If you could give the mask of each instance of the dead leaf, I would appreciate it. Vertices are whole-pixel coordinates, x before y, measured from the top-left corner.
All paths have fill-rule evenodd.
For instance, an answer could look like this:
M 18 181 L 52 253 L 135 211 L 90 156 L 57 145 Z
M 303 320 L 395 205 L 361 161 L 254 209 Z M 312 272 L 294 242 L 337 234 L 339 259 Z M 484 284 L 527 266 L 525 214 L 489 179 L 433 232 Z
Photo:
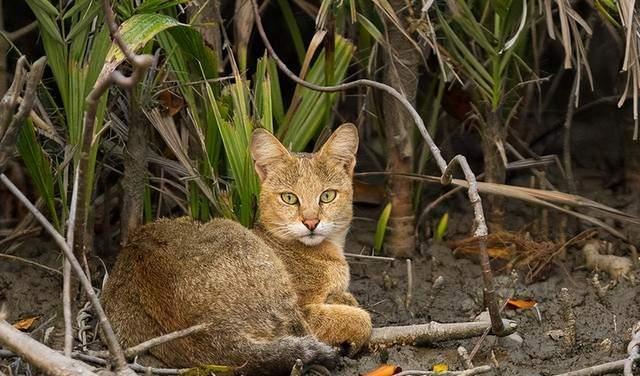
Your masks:
M 387 364 L 383 364 L 377 368 L 368 372 L 361 374 L 358 375 L 361 376 L 391 376 L 397 373 L 403 372 L 401 368 L 395 365 Z
M 185 102 L 183 98 L 177 95 L 169 90 L 164 90 L 159 93 L 158 98 L 159 102 L 166 108 L 164 113 L 169 116 L 173 116 L 178 113 L 181 109 L 185 107 Z
M 437 363 L 432 367 L 433 372 L 439 373 L 443 373 L 448 371 L 448 365 L 445 363 Z
M 525 309 L 530 309 L 536 306 L 537 302 L 536 302 L 532 300 L 512 299 L 508 299 L 507 302 L 507 306 L 512 307 L 510 308 Z
M 13 324 L 14 328 L 15 328 L 22 331 L 26 331 L 30 329 L 38 318 L 40 318 L 37 316 L 20 320 Z

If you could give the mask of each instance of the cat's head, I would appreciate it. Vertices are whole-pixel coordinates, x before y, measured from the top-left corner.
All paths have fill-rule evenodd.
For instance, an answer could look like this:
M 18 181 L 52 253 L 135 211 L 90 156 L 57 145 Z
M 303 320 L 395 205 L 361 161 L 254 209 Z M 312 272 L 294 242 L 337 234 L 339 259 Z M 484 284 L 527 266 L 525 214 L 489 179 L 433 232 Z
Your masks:
M 251 153 L 256 171 L 261 181 L 261 190 L 259 202 L 260 223 L 270 234 L 284 241 L 296 240 L 308 246 L 315 246 L 326 240 L 342 245 L 352 218 L 352 199 L 353 195 L 352 180 L 358 144 L 358 135 L 356 127 L 352 124 L 342 124 L 331 136 L 317 153 L 291 153 L 272 135 L 264 129 L 258 129 L 254 131 L 251 144 Z

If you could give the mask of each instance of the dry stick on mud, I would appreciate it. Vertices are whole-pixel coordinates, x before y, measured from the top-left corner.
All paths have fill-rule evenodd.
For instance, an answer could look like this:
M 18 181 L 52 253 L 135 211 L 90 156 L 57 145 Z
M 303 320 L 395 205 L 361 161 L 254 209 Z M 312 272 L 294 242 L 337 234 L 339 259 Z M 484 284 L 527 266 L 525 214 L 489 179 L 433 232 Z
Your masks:
M 368 344 L 369 350 L 374 351 L 380 348 L 388 347 L 396 345 L 413 345 L 425 343 L 432 343 L 450 340 L 468 338 L 482 335 L 487 329 L 491 329 L 492 324 L 488 322 L 480 322 L 449 323 L 447 324 L 432 322 L 426 324 L 403 326 L 395 326 L 374 328 Z M 516 323 L 510 320 L 503 320 L 502 325 L 505 328 L 503 333 L 506 335 L 513 333 L 516 329 Z
M 31 364 L 51 375 L 62 375 L 96 376 L 91 367 L 83 363 L 64 356 L 32 338 L 27 334 L 21 332 L 5 321 L 2 313 L 0 311 L 0 342 L 5 347 L 18 354 Z
M 455 166 L 459 165 L 468 183 L 468 195 L 474 211 L 474 235 L 479 241 L 484 288 L 485 302 L 490 313 L 493 332 L 499 336 L 504 335 L 505 328 L 501 319 L 485 240 L 488 232 L 480 197 L 478 193 L 476 178 L 464 156 L 458 154 L 447 164 L 438 148 L 428 132 L 421 117 L 405 97 L 396 90 L 385 84 L 376 81 L 365 79 L 359 79 L 354 81 L 333 86 L 323 86 L 311 83 L 300 78 L 290 70 L 282 60 L 277 55 L 266 34 L 262 24 L 261 18 L 256 0 L 250 0 L 254 10 L 256 26 L 260 36 L 267 50 L 279 68 L 285 75 L 298 84 L 312 90 L 322 92 L 338 92 L 362 86 L 376 88 L 392 96 L 406 108 L 422 136 L 428 145 L 431 153 L 442 174 L 440 181 L 444 185 L 448 185 L 452 179 L 452 171 Z

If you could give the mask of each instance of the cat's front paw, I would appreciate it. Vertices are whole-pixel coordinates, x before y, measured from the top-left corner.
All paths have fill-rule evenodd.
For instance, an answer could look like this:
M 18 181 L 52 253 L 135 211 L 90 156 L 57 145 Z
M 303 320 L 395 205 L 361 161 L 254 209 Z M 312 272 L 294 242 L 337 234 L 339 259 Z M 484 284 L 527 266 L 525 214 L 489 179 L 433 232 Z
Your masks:
M 356 307 L 360 305 L 352 294 L 346 291 L 341 291 L 339 292 L 331 293 L 327 298 L 325 304 L 341 304 Z
M 356 307 L 338 304 L 307 305 L 304 310 L 306 319 L 314 335 L 320 340 L 326 343 L 343 348 L 346 354 L 350 356 L 355 355 L 369 340 L 372 330 L 372 325 L 370 315 L 363 309 Z

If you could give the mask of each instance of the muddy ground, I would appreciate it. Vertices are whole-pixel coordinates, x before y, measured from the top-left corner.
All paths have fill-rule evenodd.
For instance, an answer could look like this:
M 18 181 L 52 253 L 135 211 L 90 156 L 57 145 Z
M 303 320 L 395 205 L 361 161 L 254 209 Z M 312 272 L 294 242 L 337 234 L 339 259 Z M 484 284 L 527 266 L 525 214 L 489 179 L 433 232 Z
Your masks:
M 593 272 L 584 268 L 584 262 L 579 245 L 569 248 L 565 260 L 555 258 L 533 282 L 526 280 L 531 271 L 523 266 L 515 274 L 508 271 L 504 262 L 495 261 L 497 290 L 502 298 L 509 297 L 537 301 L 537 309 L 504 309 L 505 317 L 516 321 L 522 341 L 498 339 L 490 335 L 481 344 L 473 360 L 476 365 L 490 364 L 493 352 L 501 375 L 551 375 L 624 358 L 631 328 L 640 318 L 639 287 L 628 279 L 623 279 L 607 291 L 604 300 L 598 297 L 592 284 Z M 445 243 L 435 244 L 425 242 L 421 247 L 421 254 L 413 261 L 413 287 L 411 305 L 404 307 L 407 288 L 407 270 L 405 261 L 382 261 L 349 258 L 352 274 L 351 289 L 371 315 L 376 326 L 419 324 L 432 321 L 453 322 L 473 320 L 482 310 L 482 283 L 480 266 L 474 257 L 457 257 Z M 60 308 L 61 277 L 57 273 L 22 262 L 1 258 L 0 263 L 0 299 L 7 302 L 12 322 L 35 316 L 40 317 L 29 329 L 35 338 L 42 340 Z M 445 363 L 452 370 L 463 369 L 456 350 L 461 345 L 470 352 L 478 342 L 477 338 L 435 344 L 425 348 L 395 347 L 383 353 L 361 356 L 355 360 L 347 360 L 337 375 L 355 375 L 377 367 L 382 362 L 394 363 L 405 369 L 431 370 L 434 364 Z M 16 255 L 58 270 L 61 261 L 59 251 L 46 239 L 30 238 L 12 252 Z M 566 349 L 561 338 L 553 338 L 547 332 L 566 327 L 558 295 L 562 287 L 569 289 L 576 318 L 577 339 L 574 348 Z M 356 220 L 347 247 L 348 252 L 359 253 L 371 244 L 373 221 Z M 453 216 L 448 234 L 451 239 L 463 237 L 469 230 L 469 218 L 464 209 Z M 521 205 L 510 209 L 510 222 L 516 229 L 526 229 L 532 225 L 525 218 L 531 218 L 532 209 Z M 14 358 L 0 363 L 0 371 L 9 372 L 3 365 L 12 364 L 12 373 L 29 373 L 24 363 L 19 366 Z M 464 208 L 464 197 L 459 197 L 445 206 L 450 210 Z M 378 208 L 357 209 L 357 215 L 375 218 Z M 444 279 L 442 290 L 433 295 L 432 282 L 440 276 Z M 599 273 L 602 286 L 612 282 L 607 274 Z M 640 273 L 637 268 L 630 277 L 640 282 Z M 616 254 L 625 255 L 626 249 L 613 247 Z M 575 235 L 580 228 L 570 229 Z M 96 275 L 96 286 L 101 279 Z

